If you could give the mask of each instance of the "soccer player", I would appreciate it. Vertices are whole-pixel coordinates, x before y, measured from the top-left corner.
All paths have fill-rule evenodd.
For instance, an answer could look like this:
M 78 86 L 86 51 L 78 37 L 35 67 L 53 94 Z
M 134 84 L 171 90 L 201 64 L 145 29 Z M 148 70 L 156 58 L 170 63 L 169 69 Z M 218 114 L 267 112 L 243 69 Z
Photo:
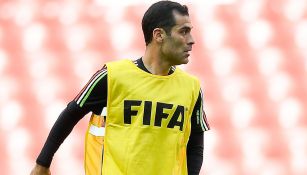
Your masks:
M 87 84 L 75 98 L 67 106 L 60 115 L 51 130 L 42 150 L 30 175 L 42 175 L 51 174 L 49 169 L 54 154 L 79 120 L 88 113 L 92 111 L 92 115 L 86 137 L 85 171 L 87 175 L 192 175 L 199 174 L 203 159 L 203 132 L 210 129 L 203 109 L 203 97 L 198 79 L 174 66 L 189 63 L 188 57 L 194 43 L 191 33 L 192 26 L 187 7 L 178 3 L 169 1 L 160 1 L 150 6 L 144 15 L 142 21 L 142 27 L 145 39 L 146 49 L 143 57 L 133 60 L 123 60 L 106 63 L 103 68 L 94 74 Z

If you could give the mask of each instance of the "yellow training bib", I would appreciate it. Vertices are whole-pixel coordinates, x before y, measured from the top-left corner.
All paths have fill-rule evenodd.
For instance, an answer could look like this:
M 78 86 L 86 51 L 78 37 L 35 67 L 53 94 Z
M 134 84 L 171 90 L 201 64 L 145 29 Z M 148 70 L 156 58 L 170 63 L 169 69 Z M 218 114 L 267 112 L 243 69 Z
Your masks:
M 198 80 L 177 68 L 173 74 L 166 76 L 161 76 L 155 75 L 145 72 L 139 68 L 131 60 L 123 60 L 107 64 L 108 74 L 108 92 L 107 111 L 106 126 L 104 142 L 103 164 L 102 175 L 187 175 L 186 154 L 186 148 L 190 132 L 190 118 L 199 93 L 200 87 Z

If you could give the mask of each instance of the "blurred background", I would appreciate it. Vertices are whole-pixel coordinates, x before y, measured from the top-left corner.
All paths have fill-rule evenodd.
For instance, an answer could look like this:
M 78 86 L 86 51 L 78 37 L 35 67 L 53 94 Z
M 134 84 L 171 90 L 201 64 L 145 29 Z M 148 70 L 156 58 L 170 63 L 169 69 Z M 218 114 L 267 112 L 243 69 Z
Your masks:
M 200 175 L 307 175 L 307 0 L 238 0 L 190 1 L 178 0 L 190 7 L 190 17 L 194 26 L 193 33 L 196 43 L 190 58 L 190 63 L 182 68 L 200 78 L 205 100 L 204 107 L 212 130 L 205 133 L 204 163 Z M 0 174 L 9 175 L 29 174 L 42 147 L 51 127 L 68 102 L 74 98 L 90 78 L 105 62 L 125 58 L 136 59 L 143 55 L 145 46 L 141 29 L 141 18 L 147 8 L 155 1 L 127 0 L 118 1 L 96 0 L 55 0 L 51 1 L 31 0 L 0 0 Z M 51 169 L 54 174 L 83 175 L 84 136 L 89 116 L 86 116 L 75 128 L 55 155 Z

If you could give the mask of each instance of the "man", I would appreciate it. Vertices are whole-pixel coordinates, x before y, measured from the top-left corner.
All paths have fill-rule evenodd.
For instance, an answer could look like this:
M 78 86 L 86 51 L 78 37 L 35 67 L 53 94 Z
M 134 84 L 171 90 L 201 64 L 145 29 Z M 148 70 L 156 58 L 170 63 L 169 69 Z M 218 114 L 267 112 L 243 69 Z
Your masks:
M 161 1 L 152 5 L 145 13 L 142 22 L 142 27 L 146 44 L 146 49 L 143 57 L 134 61 L 124 60 L 108 63 L 92 77 L 88 83 L 75 99 L 69 103 L 67 107 L 61 114 L 52 129 L 30 175 L 40 175 L 51 174 L 49 168 L 54 154 L 79 120 L 89 112 L 93 112 L 86 138 L 87 145 L 85 163 L 86 174 L 125 175 L 194 175 L 199 174 L 203 159 L 203 131 L 210 130 L 203 111 L 202 94 L 198 80 L 174 66 L 188 63 L 188 57 L 194 43 L 191 33 L 192 25 L 189 18 L 188 8 L 175 2 L 167 1 Z

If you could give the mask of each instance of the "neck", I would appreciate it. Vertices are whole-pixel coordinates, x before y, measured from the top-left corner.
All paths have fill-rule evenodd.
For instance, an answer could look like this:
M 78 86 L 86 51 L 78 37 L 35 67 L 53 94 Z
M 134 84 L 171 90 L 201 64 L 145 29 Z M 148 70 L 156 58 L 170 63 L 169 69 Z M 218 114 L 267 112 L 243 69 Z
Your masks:
M 144 65 L 148 71 L 155 75 L 159 75 L 164 76 L 168 75 L 169 72 L 172 65 L 170 64 L 159 55 L 158 52 L 154 52 L 153 48 L 147 48 L 151 46 L 147 46 L 144 56 L 142 58 Z

